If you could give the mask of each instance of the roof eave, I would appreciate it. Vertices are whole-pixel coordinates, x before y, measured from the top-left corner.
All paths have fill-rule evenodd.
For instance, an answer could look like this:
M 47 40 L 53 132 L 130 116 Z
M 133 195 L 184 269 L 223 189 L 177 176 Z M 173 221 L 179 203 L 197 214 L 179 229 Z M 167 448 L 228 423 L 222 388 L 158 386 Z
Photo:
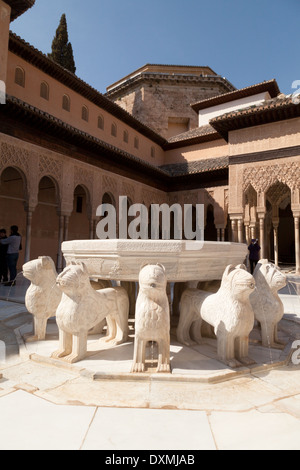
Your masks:
M 276 80 L 272 78 L 272 80 L 267 81 L 244 88 L 220 95 L 215 96 L 201 101 L 196 103 L 191 104 L 192 109 L 197 113 L 201 110 L 205 109 L 222 104 L 231 103 L 229 102 L 248 97 L 260 93 L 265 92 L 269 92 L 271 98 L 274 98 L 280 94 L 280 90 Z
M 4 0 L 4 2 L 8 4 L 11 8 L 11 21 L 13 21 L 23 14 L 34 5 L 35 1 L 36 0 Z
M 283 103 L 261 105 L 256 108 L 249 108 L 239 112 L 235 112 L 223 115 L 223 116 L 214 118 L 210 121 L 210 125 L 228 142 L 229 138 L 229 132 L 241 129 L 248 128 L 280 121 L 300 117 L 300 104 L 294 104 L 291 99 L 289 99 L 282 102 Z

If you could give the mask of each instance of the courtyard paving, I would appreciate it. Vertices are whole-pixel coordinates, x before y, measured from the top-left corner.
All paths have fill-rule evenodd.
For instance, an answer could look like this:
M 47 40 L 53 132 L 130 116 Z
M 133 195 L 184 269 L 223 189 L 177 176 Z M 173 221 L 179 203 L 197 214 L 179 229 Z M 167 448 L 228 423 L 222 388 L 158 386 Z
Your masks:
M 57 348 L 57 328 L 54 320 L 49 321 L 46 342 L 25 343 L 23 338 L 32 328 L 32 318 L 25 308 L 24 297 L 28 284 L 21 278 L 15 288 L 0 287 L 0 343 L 5 342 L 6 356 L 0 355 L 0 416 L 0 450 L 87 450 L 122 451 L 149 450 L 153 451 L 246 450 L 300 450 L 300 367 L 291 361 L 292 345 L 295 339 L 300 339 L 300 298 L 295 294 L 300 278 L 294 276 L 281 294 L 285 307 L 285 315 L 280 325 L 280 336 L 288 344 L 283 351 L 261 348 L 258 332 L 254 331 L 251 340 L 250 354 L 257 362 L 256 366 L 232 370 L 219 363 L 215 354 L 214 340 L 209 340 L 203 345 L 189 348 L 178 345 L 172 328 L 171 355 L 172 375 L 155 375 L 151 347 L 148 358 L 149 372 L 137 377 L 130 374 L 133 349 L 133 335 L 126 344 L 112 349 L 101 340 L 101 335 L 90 336 L 88 357 L 78 364 L 70 365 L 51 359 L 51 352 Z

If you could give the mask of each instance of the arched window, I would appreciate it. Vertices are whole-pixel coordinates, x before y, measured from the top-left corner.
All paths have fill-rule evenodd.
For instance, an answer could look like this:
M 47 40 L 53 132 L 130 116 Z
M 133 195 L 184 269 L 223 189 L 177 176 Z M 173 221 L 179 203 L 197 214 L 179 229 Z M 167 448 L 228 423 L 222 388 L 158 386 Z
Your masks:
M 23 87 L 25 87 L 25 70 L 18 66 L 15 71 L 15 83 L 20 86 Z
M 139 147 L 139 141 L 138 137 L 135 137 L 134 140 L 134 146 L 137 150 Z
M 104 129 L 104 119 L 102 115 L 99 115 L 98 118 L 98 128 L 102 130 Z
M 117 137 L 117 127 L 115 123 L 112 123 L 111 128 L 111 134 L 113 137 Z
M 49 86 L 46 82 L 42 82 L 40 86 L 40 97 L 41 97 L 46 100 L 49 100 Z
M 128 143 L 129 139 L 128 131 L 126 130 L 124 130 L 123 137 L 123 141 L 126 143 Z
M 69 96 L 65 94 L 63 97 L 62 106 L 62 107 L 64 110 L 69 112 L 70 110 L 70 100 Z
M 87 123 L 89 120 L 89 111 L 87 107 L 85 106 L 83 106 L 82 109 L 82 120 L 86 121 Z

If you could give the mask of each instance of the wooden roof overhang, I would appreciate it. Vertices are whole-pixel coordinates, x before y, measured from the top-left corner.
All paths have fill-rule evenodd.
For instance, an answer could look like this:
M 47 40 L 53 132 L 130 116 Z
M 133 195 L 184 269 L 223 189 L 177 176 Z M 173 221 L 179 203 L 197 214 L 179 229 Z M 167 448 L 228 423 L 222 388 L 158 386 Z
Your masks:
M 210 125 L 228 142 L 229 138 L 229 132 L 241 129 L 253 127 L 294 118 L 300 117 L 300 104 L 295 104 L 291 97 L 279 98 L 278 98 L 264 102 L 262 105 L 250 107 L 243 110 L 225 114 L 215 118 L 210 121 Z
M 4 0 L 4 2 L 8 4 L 11 8 L 11 21 L 13 21 L 24 13 L 34 5 L 35 1 L 36 0 Z
M 166 192 L 199 188 L 212 184 L 217 185 L 228 184 L 228 168 L 215 168 L 186 174 L 183 163 L 183 171 L 173 176 L 170 171 L 153 165 L 122 150 L 83 132 L 44 112 L 16 98 L 7 96 L 6 105 L 0 105 L 0 132 L 30 143 L 43 147 L 97 167 L 137 181 Z
M 271 98 L 275 98 L 279 93 L 280 95 L 280 90 L 276 80 L 274 79 L 267 81 L 263 82 L 240 89 L 234 90 L 226 93 L 202 100 L 196 103 L 191 104 L 192 109 L 197 113 L 201 110 L 224 104 L 233 101 L 241 99 L 252 96 L 257 94 L 264 93 L 268 92 Z

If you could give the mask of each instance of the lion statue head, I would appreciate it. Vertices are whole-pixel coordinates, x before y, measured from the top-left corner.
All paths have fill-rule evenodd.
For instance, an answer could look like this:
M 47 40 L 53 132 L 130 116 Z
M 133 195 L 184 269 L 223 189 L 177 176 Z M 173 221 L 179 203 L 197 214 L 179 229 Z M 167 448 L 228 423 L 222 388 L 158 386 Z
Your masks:
M 65 294 L 71 293 L 70 294 L 75 292 L 79 293 L 83 290 L 87 292 L 86 288 L 91 286 L 89 278 L 89 274 L 86 265 L 80 262 L 77 263 L 73 262 L 66 267 L 60 275 L 56 278 L 56 283 Z
M 46 256 L 42 256 L 35 260 L 30 261 L 23 265 L 23 273 L 24 277 L 31 281 L 34 284 L 39 285 L 46 281 L 47 282 L 50 280 L 55 282 L 57 275 L 55 265 L 51 257 Z
M 254 278 L 246 269 L 245 265 L 232 266 L 234 265 L 229 265 L 225 270 L 222 279 L 221 285 L 221 289 L 227 290 L 230 295 L 236 300 L 241 300 L 251 294 L 255 288 L 255 282 Z
M 256 267 L 253 275 L 256 281 L 258 286 L 262 286 L 265 280 L 266 284 L 267 283 L 271 290 L 277 291 L 285 287 L 287 283 L 287 279 L 285 275 L 281 272 L 279 268 L 272 263 L 265 259 L 262 260 L 260 260 Z

